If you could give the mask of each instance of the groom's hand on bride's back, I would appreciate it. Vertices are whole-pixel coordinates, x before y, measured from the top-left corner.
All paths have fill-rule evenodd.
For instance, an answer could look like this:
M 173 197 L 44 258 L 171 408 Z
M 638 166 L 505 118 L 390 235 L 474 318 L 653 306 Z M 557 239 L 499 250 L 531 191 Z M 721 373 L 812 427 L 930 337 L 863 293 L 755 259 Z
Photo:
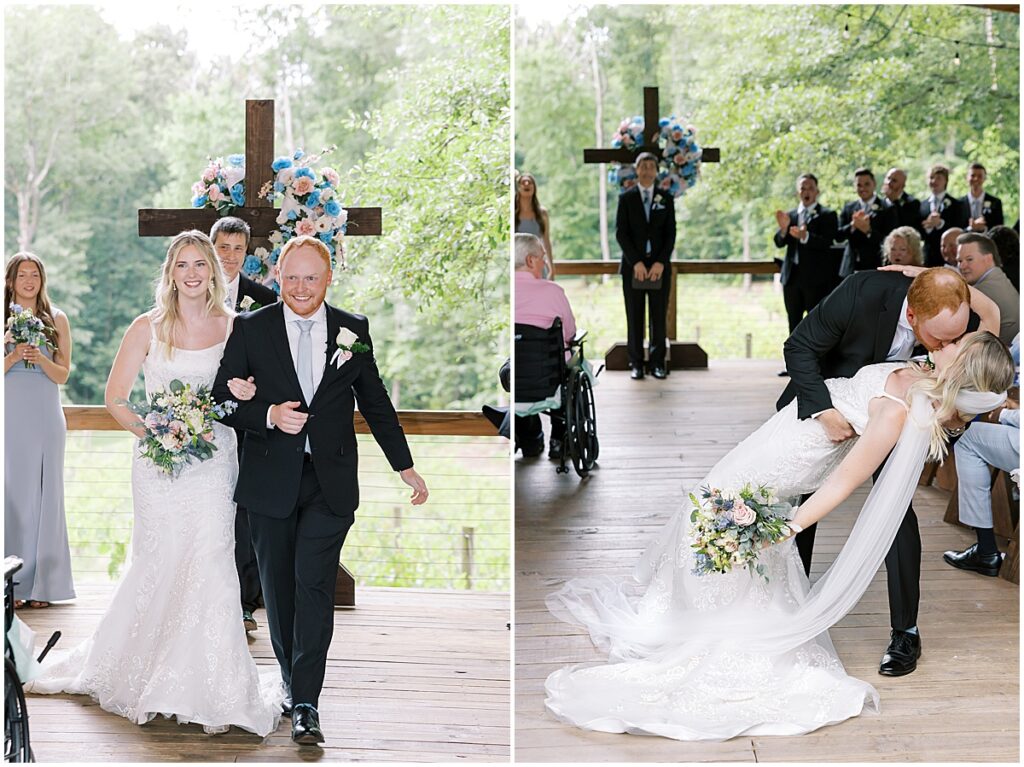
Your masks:
M 270 419 L 275 427 L 288 434 L 298 434 L 304 426 L 308 418 L 308 414 L 297 410 L 301 406 L 301 402 L 295 401 L 290 401 L 272 405 L 270 411 Z

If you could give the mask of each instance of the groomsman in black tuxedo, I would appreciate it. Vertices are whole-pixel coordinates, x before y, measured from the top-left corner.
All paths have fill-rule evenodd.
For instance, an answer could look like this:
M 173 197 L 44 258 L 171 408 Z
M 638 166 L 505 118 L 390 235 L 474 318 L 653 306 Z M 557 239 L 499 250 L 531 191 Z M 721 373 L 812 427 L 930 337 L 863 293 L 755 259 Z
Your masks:
M 978 233 L 984 233 L 996 226 L 1004 224 L 1002 204 L 1000 199 L 984 191 L 984 186 L 987 175 L 985 167 L 981 163 L 975 162 L 969 165 L 967 175 L 969 190 L 968 194 L 959 200 L 967 216 L 967 230 Z
M 246 309 L 273 304 L 277 301 L 277 294 L 272 290 L 246 277 L 241 270 L 247 255 L 251 229 L 245 221 L 236 217 L 225 217 L 217 220 L 211 229 L 210 237 L 227 280 L 227 302 L 230 308 L 237 312 L 245 301 Z M 259 572 L 252 542 L 248 513 L 244 507 L 237 506 L 235 522 L 235 560 L 239 583 L 244 627 L 248 633 L 258 628 L 254 615 L 261 602 L 261 590 Z M 241 460 L 245 432 L 236 428 L 238 456 Z
M 921 222 L 920 217 L 920 201 L 905 192 L 907 176 L 903 169 L 893 167 L 887 173 L 883 182 L 882 193 L 885 203 L 891 210 L 895 210 L 895 219 L 890 221 L 894 228 L 909 226 L 920 231 Z
M 893 228 L 894 211 L 876 195 L 876 179 L 869 168 L 859 168 L 854 173 L 855 186 L 858 199 L 844 205 L 840 218 L 836 240 L 846 243 L 843 259 L 840 269 L 840 277 L 846 277 L 856 271 L 878 268 L 882 264 L 881 253 L 882 242 Z
M 967 229 L 967 214 L 960 202 L 947 193 L 949 169 L 942 165 L 934 165 L 929 172 L 929 185 L 931 194 L 920 203 L 920 217 L 918 228 L 922 233 L 925 249 L 925 265 L 929 267 L 942 266 L 944 262 L 941 253 L 941 239 L 946 230 L 955 227 Z
M 835 212 L 822 206 L 817 200 L 819 194 L 817 177 L 807 172 L 798 177 L 796 187 L 799 205 L 789 212 L 775 211 L 778 229 L 774 236 L 775 246 L 787 249 L 781 270 L 781 279 L 790 332 L 794 330 L 806 312 L 810 312 L 839 282 L 839 276 L 831 255 L 831 247 L 838 229 L 838 222 Z
M 671 289 L 671 273 L 670 262 L 674 247 L 676 232 L 673 197 L 668 191 L 656 188 L 658 160 L 654 154 L 645 151 L 636 158 L 637 185 L 620 195 L 616 217 L 616 237 L 622 252 L 620 265 L 627 322 L 627 346 L 632 379 L 638 380 L 644 378 L 643 339 L 646 307 L 650 312 L 649 353 L 649 367 L 654 378 L 663 379 L 668 375 L 665 361 L 668 299 Z

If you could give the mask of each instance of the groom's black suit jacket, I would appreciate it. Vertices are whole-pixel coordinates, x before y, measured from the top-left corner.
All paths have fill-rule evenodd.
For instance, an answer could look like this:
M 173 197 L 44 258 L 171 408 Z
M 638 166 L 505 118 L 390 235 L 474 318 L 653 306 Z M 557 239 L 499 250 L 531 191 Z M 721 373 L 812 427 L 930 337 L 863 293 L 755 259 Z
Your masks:
M 225 424 L 246 431 L 234 500 L 251 512 L 281 519 L 291 515 L 298 497 L 306 435 L 310 442 L 315 472 L 328 506 L 336 516 L 352 515 L 358 506 L 357 445 L 353 422 L 354 406 L 358 398 L 360 411 L 394 470 L 399 471 L 414 466 L 406 438 L 375 364 L 367 318 L 327 306 L 328 342 L 323 377 L 310 403 L 305 403 L 289 347 L 281 302 L 235 318 L 212 392 L 218 402 L 233 399 L 226 385 L 229 378 L 253 376 L 257 387 L 256 396 L 223 420 Z M 301 401 L 300 410 L 311 415 L 304 429 L 295 436 L 265 425 L 269 406 L 287 401 Z M 349 328 L 372 350 L 355 354 L 339 368 L 329 362 L 336 348 L 335 340 L 341 327 Z
M 826 378 L 851 377 L 863 366 L 884 361 L 892 344 L 902 306 L 912 280 L 898 272 L 864 271 L 855 273 L 848 277 L 804 318 L 784 344 L 784 357 L 791 380 L 777 403 L 777 410 L 785 407 L 794 397 L 798 397 L 798 418 L 803 419 L 834 406 L 824 382 Z M 976 330 L 980 319 L 972 311 L 967 330 Z

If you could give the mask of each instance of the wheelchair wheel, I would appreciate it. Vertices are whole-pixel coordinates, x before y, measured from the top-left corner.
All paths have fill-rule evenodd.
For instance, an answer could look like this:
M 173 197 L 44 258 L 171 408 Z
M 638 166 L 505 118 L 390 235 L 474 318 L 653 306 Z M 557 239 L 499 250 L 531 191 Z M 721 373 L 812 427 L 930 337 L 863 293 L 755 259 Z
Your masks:
M 10 658 L 5 657 L 5 698 L 4 711 L 5 733 L 5 762 L 33 762 L 29 740 L 28 717 L 24 693 L 14 665 Z
M 588 376 L 582 372 L 576 371 L 570 376 L 569 397 L 566 428 L 571 457 L 575 471 L 581 477 L 586 477 L 594 467 L 598 457 L 599 447 L 596 429 L 596 414 L 591 383 Z

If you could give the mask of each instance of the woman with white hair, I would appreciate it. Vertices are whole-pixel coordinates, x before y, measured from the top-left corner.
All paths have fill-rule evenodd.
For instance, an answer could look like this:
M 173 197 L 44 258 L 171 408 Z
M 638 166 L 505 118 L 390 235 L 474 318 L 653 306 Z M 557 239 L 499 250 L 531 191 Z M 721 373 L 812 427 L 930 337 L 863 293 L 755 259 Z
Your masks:
M 884 240 L 882 246 L 882 265 L 923 266 L 924 262 L 922 243 L 919 233 L 911 226 L 902 226 L 891 231 Z

